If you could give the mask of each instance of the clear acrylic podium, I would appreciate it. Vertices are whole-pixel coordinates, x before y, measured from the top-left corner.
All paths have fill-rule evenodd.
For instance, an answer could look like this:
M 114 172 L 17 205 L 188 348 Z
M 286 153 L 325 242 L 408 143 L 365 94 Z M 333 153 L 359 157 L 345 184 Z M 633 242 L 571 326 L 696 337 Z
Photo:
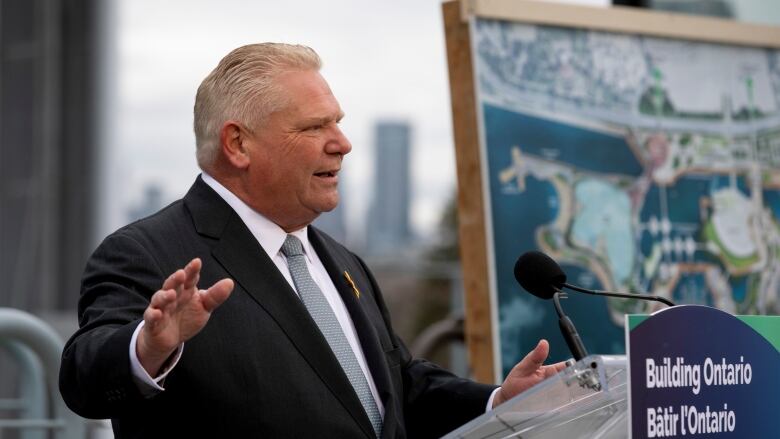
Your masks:
M 626 438 L 628 434 L 628 384 L 626 356 L 603 356 L 593 355 L 571 365 L 557 375 L 542 382 L 491 411 L 473 420 L 443 437 L 449 439 L 547 438 L 554 439 L 579 438 Z

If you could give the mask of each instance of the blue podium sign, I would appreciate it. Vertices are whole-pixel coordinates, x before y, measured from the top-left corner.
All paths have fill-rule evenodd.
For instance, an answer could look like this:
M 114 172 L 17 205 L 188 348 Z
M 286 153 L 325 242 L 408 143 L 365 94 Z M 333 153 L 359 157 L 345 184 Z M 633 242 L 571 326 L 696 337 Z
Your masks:
M 780 438 L 780 316 L 735 316 L 711 307 L 690 305 L 667 308 L 650 316 L 626 315 L 626 342 L 630 380 L 629 395 L 630 419 L 629 430 L 631 438 Z

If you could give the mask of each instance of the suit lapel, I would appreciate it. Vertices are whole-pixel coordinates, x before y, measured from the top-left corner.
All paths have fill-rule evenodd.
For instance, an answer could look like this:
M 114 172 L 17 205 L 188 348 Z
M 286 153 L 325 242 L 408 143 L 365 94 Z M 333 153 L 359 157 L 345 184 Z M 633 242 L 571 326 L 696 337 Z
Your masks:
M 392 387 L 384 351 L 372 323 L 363 309 L 364 301 L 373 299 L 362 292 L 358 298 L 351 283 L 344 274 L 345 270 L 352 276 L 359 271 L 357 267 L 342 258 L 326 244 L 324 240 L 316 229 L 310 226 L 308 235 L 311 243 L 342 298 L 351 317 L 375 384 L 385 409 L 383 437 L 394 437 L 394 427 L 389 420 L 395 417 Z
M 262 248 L 235 212 L 210 188 L 199 177 L 192 189 L 185 198 L 199 233 L 220 239 L 211 251 L 214 257 L 237 283 L 273 318 L 324 383 L 353 417 L 368 436 L 374 435 L 372 426 L 357 396 L 329 346 L 303 304 Z

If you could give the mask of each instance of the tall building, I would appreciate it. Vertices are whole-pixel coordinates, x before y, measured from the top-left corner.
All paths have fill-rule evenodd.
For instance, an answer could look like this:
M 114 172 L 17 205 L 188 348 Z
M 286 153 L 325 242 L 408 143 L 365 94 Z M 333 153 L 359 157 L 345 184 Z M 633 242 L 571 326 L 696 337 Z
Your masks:
M 382 121 L 377 123 L 375 130 L 375 170 L 374 195 L 371 204 L 367 234 L 367 253 L 379 255 L 396 251 L 407 245 L 411 239 L 410 216 L 411 183 L 410 178 L 410 146 L 411 128 L 408 122 L 400 122 Z
M 0 278 L 5 282 L 0 292 L 0 306 L 19 308 L 35 312 L 74 307 L 81 273 L 91 242 L 93 172 L 96 152 L 95 147 L 96 64 L 98 39 L 96 33 L 102 1 L 94 0 L 1 0 L 0 5 Z

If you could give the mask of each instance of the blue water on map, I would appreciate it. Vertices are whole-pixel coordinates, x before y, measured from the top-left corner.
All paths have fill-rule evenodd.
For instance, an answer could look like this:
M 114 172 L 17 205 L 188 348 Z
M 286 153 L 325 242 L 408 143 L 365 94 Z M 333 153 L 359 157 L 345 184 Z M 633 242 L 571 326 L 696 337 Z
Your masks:
M 537 298 L 524 291 L 516 282 L 513 272 L 514 265 L 520 254 L 537 249 L 535 237 L 533 231 L 552 222 L 557 214 L 557 197 L 555 189 L 550 183 L 528 176 L 525 180 L 525 191 L 520 193 L 497 190 L 491 191 L 493 225 L 497 235 L 502 237 L 494 241 L 495 269 L 498 292 L 498 307 L 501 312 L 502 361 L 507 370 L 526 353 L 533 348 L 540 338 L 547 338 L 553 346 L 551 353 L 558 359 L 564 359 L 569 357 L 564 340 L 555 340 L 559 333 L 552 303 Z M 503 158 L 494 158 L 505 162 L 498 167 L 509 166 L 510 152 L 506 151 Z M 500 184 L 494 180 L 493 185 Z
M 686 224 L 697 225 L 701 223 L 700 207 L 699 202 L 701 196 L 709 196 L 711 179 L 707 177 L 703 178 L 698 176 L 685 176 L 678 179 L 674 185 L 666 188 L 666 194 L 669 220 L 673 223 L 682 223 Z
M 763 190 L 762 193 L 765 206 L 769 207 L 772 211 L 774 215 L 775 219 L 780 220 L 780 191 L 776 190 Z
M 610 135 L 525 114 L 513 112 L 489 105 L 484 105 L 485 130 L 490 148 L 508 149 L 513 146 L 518 146 L 524 154 L 530 154 L 571 164 L 580 170 L 638 176 L 642 173 L 642 166 L 622 136 Z
M 740 303 L 744 301 L 746 297 L 749 277 L 747 276 L 740 277 L 732 277 L 729 281 L 732 287 L 732 295 L 734 300 L 738 303 Z
M 639 243 L 639 250 L 641 254 L 648 256 L 651 254 L 654 243 L 655 244 L 656 240 L 651 233 L 646 229 L 641 235 Z

